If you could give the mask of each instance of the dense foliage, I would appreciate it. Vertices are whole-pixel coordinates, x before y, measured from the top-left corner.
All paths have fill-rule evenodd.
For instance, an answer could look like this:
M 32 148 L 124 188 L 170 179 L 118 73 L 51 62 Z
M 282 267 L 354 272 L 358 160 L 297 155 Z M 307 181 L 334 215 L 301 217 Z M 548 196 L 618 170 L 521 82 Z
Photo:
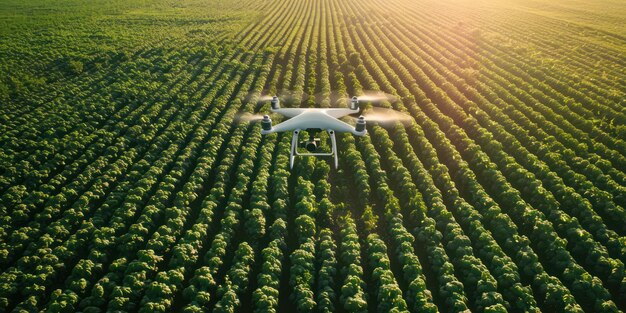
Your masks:
M 8 1 L 0 4 L 0 311 L 101 312 L 471 312 L 615 312 L 626 310 L 626 30 L 626 5 L 620 1 L 417 0 L 177 1 Z M 340 170 L 332 169 L 329 159 L 299 158 L 289 170 L 290 133 L 261 136 L 259 124 L 235 122 L 237 113 L 263 111 L 256 103 L 260 93 L 290 94 L 290 105 L 331 107 L 331 93 L 358 95 L 364 90 L 380 90 L 396 96 L 399 101 L 381 103 L 413 116 L 411 123 L 368 126 L 369 137 L 339 136 Z

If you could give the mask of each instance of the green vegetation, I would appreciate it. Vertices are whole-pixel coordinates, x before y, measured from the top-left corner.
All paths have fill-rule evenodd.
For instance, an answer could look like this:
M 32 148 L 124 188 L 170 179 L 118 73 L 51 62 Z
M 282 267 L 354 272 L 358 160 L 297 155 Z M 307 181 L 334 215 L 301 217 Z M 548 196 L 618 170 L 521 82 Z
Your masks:
M 422 0 L 172 1 L 8 1 L 0 4 L 0 311 L 99 312 L 111 311 L 154 312 L 616 312 L 626 310 L 626 29 L 626 5 L 621 1 Z M 234 123 L 237 112 L 263 110 L 249 94 L 278 93 L 290 89 L 300 106 L 329 106 L 331 90 L 347 96 L 378 89 L 396 96 L 400 101 L 384 104 L 414 116 L 413 122 L 384 128 L 371 122 L 367 137 L 339 136 L 340 170 L 333 170 L 328 159 L 302 158 L 289 170 L 290 134 L 260 135 L 260 124 Z M 314 103 L 310 94 L 322 94 L 320 103 Z

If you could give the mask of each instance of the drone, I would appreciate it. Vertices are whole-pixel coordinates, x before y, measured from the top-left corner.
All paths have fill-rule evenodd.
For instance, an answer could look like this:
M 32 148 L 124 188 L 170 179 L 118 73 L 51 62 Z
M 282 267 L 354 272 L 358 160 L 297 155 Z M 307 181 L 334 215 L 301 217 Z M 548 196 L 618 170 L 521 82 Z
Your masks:
M 290 153 L 290 169 L 293 167 L 296 156 L 334 157 L 335 168 L 338 168 L 338 153 L 335 133 L 350 133 L 356 136 L 363 136 L 367 135 L 366 118 L 363 114 L 357 117 L 355 127 L 339 119 L 340 118 L 362 113 L 359 107 L 359 97 L 354 96 L 350 99 L 348 107 L 338 108 L 281 108 L 279 96 L 272 96 L 270 111 L 288 118 L 286 121 L 273 125 L 272 120 L 268 114 L 247 120 L 261 121 L 261 135 L 283 132 L 293 132 Z M 367 116 L 369 120 L 380 122 L 402 122 L 412 118 L 404 113 L 390 109 L 375 108 L 378 112 Z M 321 139 L 315 137 L 318 132 L 326 131 L 330 137 L 331 147 L 331 152 L 317 152 L 321 145 Z M 309 135 L 308 140 L 299 141 L 299 136 L 305 130 Z M 360 98 L 371 101 L 382 97 L 364 96 Z M 299 152 L 298 147 L 304 147 L 309 152 Z

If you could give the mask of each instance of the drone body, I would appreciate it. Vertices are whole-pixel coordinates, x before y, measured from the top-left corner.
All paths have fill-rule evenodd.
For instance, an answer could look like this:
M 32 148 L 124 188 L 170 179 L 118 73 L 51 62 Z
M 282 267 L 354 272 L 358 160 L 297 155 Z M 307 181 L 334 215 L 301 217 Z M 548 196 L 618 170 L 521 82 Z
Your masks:
M 357 136 L 363 136 L 367 134 L 366 125 L 366 118 L 362 114 L 357 118 L 352 115 L 361 113 L 366 115 L 368 121 L 374 121 L 381 124 L 413 121 L 411 115 L 388 108 L 374 107 L 368 108 L 366 114 L 359 109 L 359 100 L 365 101 L 369 103 L 380 101 L 395 101 L 396 97 L 379 92 L 350 98 L 348 107 L 338 108 L 281 108 L 279 98 L 275 96 L 268 98 L 263 97 L 263 101 L 271 100 L 271 112 L 283 115 L 289 119 L 273 126 L 269 115 L 260 116 L 247 113 L 239 120 L 248 121 L 260 121 L 262 126 L 261 134 L 265 135 L 280 132 L 293 132 L 290 156 L 290 167 L 293 168 L 295 156 L 327 156 L 334 157 L 335 168 L 338 168 L 338 154 L 335 133 L 350 133 Z M 325 131 L 329 134 L 331 145 L 331 152 L 316 152 L 321 142 L 320 138 L 315 138 L 315 134 L 321 131 Z M 357 123 L 353 126 L 339 119 L 347 116 L 352 117 Z M 309 135 L 309 140 L 299 141 L 299 134 L 305 130 Z M 299 145 L 306 147 L 309 153 L 301 153 L 297 150 Z
M 350 108 L 280 108 L 280 103 L 278 97 L 274 96 L 271 102 L 271 111 L 282 115 L 289 118 L 288 120 L 273 126 L 272 121 L 268 115 L 264 116 L 261 122 L 262 126 L 261 134 L 265 135 L 277 132 L 293 131 L 293 133 L 290 157 L 290 167 L 293 168 L 295 156 L 330 156 L 334 157 L 335 168 L 338 168 L 338 154 L 335 133 L 349 132 L 357 136 L 363 136 L 367 133 L 365 120 L 363 116 L 360 116 L 355 127 L 338 119 L 348 115 L 359 113 L 358 101 L 356 97 L 352 97 Z M 319 141 L 315 139 L 313 134 L 319 130 L 323 130 L 327 131 L 330 137 L 332 149 L 330 153 L 325 153 L 315 152 Z M 299 135 L 304 129 L 310 133 L 310 138 L 305 144 L 309 153 L 302 153 L 298 152 Z

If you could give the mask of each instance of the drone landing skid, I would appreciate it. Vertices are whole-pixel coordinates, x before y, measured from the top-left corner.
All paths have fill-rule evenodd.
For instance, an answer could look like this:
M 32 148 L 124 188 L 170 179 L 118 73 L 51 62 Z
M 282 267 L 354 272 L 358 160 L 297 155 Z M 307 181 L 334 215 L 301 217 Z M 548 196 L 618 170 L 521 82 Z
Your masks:
M 331 130 L 327 130 L 330 136 L 331 143 L 332 149 L 330 153 L 299 153 L 297 149 L 298 147 L 298 141 L 300 129 L 296 129 L 298 130 L 294 130 L 292 140 L 290 158 L 290 168 L 292 169 L 294 164 L 295 156 L 334 156 L 335 168 L 338 168 L 338 155 L 335 135 L 335 131 Z

